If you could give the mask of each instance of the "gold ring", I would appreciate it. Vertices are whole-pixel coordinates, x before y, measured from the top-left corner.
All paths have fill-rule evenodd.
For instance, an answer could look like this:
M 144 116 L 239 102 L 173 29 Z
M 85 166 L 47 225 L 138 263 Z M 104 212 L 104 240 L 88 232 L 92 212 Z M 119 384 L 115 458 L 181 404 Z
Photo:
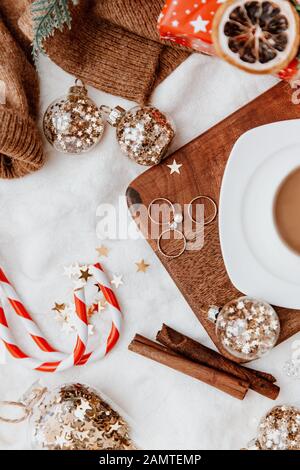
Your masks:
M 169 223 L 170 222 L 161 223 L 152 218 L 151 213 L 151 208 L 154 203 L 158 201 L 162 201 L 167 202 L 169 206 L 170 206 L 174 216 L 175 212 L 175 210 L 174 206 L 172 202 L 166 198 L 162 197 L 159 197 L 152 200 L 148 207 L 148 215 L 151 221 L 156 224 L 162 226 L 160 225 L 165 225 Z
M 180 231 L 176 229 L 167 229 L 161 233 L 157 241 L 157 246 L 160 253 L 165 257 L 171 259 L 177 258 L 183 254 L 186 249 L 187 242 L 186 239 L 185 235 Z M 183 240 L 183 247 L 180 252 L 174 255 L 170 255 L 164 252 L 161 246 L 161 242 L 163 235 L 167 233 L 168 232 L 176 232 L 180 234 Z
M 209 218 L 206 222 L 204 217 L 204 225 L 207 225 L 213 222 L 217 216 L 218 210 L 216 202 L 211 198 L 207 196 L 202 195 L 198 195 L 200 196 L 197 196 L 190 201 L 188 208 L 188 214 L 191 220 L 196 223 L 200 223 L 192 217 L 192 203 L 199 199 L 203 199 L 207 200 L 213 205 L 214 211 L 214 212 L 210 218 Z

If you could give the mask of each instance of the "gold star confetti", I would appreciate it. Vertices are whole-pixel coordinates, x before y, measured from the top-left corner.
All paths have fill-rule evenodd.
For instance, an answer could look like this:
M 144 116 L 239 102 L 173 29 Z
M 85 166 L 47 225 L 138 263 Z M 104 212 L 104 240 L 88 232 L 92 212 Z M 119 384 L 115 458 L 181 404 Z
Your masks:
M 87 313 L 88 317 L 92 317 L 94 314 L 102 311 L 105 310 L 107 303 L 106 299 L 104 298 L 102 299 L 98 299 L 94 300 L 93 304 L 90 306 Z
M 91 277 L 93 276 L 90 273 L 88 268 L 84 270 L 82 269 L 80 270 L 81 274 L 79 278 L 80 279 L 82 279 L 86 281 L 87 282 L 90 276 Z
M 150 265 L 146 263 L 145 262 L 143 258 L 140 262 L 137 262 L 135 263 L 137 267 L 137 272 L 143 272 L 145 273 L 147 269 L 148 269 Z
M 56 302 L 52 310 L 55 311 L 55 320 L 61 324 L 62 331 L 66 333 L 74 333 L 76 330 L 76 307 L 72 296 L 72 299 L 65 303 L 61 303 Z M 72 282 L 73 286 L 73 290 L 84 289 L 86 286 L 93 287 L 88 285 L 89 279 L 93 277 L 91 271 L 91 265 L 85 264 L 81 265 L 77 262 L 68 266 L 64 266 L 64 273 Z M 88 328 L 88 334 L 93 336 L 95 327 L 92 323 L 95 314 L 98 314 L 107 308 L 107 302 L 101 292 L 100 284 L 95 283 L 93 288 L 94 292 L 94 299 L 89 298 L 87 305 L 87 314 L 89 323 Z M 116 276 L 114 279 L 117 288 L 123 283 L 122 276 Z M 92 291 L 88 292 L 88 297 L 93 296 Z M 102 246 L 101 248 L 106 249 L 105 254 L 109 250 Z M 96 295 L 94 291 L 98 291 Z
M 65 303 L 60 304 L 56 302 L 55 303 L 55 304 L 53 308 L 51 309 L 54 311 L 58 311 L 56 312 L 60 313 L 64 310 L 66 305 L 65 304 Z
M 106 246 L 102 245 L 100 247 L 96 248 L 97 253 L 98 251 L 98 256 L 100 257 L 102 256 L 107 257 L 108 255 L 109 250 Z
M 174 158 L 172 165 L 171 163 L 171 165 L 167 165 L 170 170 L 170 174 L 172 175 L 174 173 L 180 174 L 180 169 L 182 166 L 182 164 L 178 164 Z
M 76 315 L 75 311 L 76 307 L 74 302 L 70 303 L 66 303 L 63 311 L 58 311 L 57 309 L 56 320 L 61 324 L 61 328 L 64 333 L 70 334 L 76 332 L 77 325 L 76 322 Z M 95 303 L 95 309 L 91 312 L 92 307 L 88 308 L 88 319 L 90 319 L 93 313 L 98 313 L 98 299 Z M 88 335 L 94 335 L 94 326 L 89 323 L 88 326 Z M 56 304 L 59 306 L 60 308 L 60 304 Z
M 117 288 L 119 288 L 120 285 L 123 285 L 123 279 L 122 281 L 123 276 L 122 275 L 116 276 L 118 275 L 113 275 L 113 279 L 111 280 L 111 284 L 112 284 Z
M 95 303 L 94 304 L 90 306 L 87 312 L 87 316 L 89 317 L 93 316 L 94 313 L 98 312 L 98 305 L 99 304 Z

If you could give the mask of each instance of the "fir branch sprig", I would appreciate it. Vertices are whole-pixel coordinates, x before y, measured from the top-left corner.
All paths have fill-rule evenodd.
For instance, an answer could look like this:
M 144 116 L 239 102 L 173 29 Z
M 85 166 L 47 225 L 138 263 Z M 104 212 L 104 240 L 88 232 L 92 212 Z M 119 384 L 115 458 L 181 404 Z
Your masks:
M 50 36 L 54 34 L 55 29 L 62 30 L 66 24 L 71 29 L 71 16 L 68 3 L 71 1 L 75 6 L 79 0 L 34 0 L 31 6 L 31 11 L 33 22 L 33 54 L 35 61 L 39 52 L 45 53 L 43 45 L 43 41 Z
M 298 1 L 296 0 L 290 0 L 292 4 L 293 4 L 295 8 L 298 13 L 299 15 L 300 13 L 300 5 Z

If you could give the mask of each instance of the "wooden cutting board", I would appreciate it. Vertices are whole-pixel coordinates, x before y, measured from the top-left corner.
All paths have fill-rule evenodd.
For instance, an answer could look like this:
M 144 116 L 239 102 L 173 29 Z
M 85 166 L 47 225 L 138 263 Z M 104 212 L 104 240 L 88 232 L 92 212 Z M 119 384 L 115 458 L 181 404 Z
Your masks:
M 177 151 L 160 165 L 151 168 L 133 181 L 127 189 L 127 201 L 133 217 L 136 215 L 133 210 L 133 205 L 143 204 L 147 207 L 154 198 L 164 197 L 181 204 L 188 204 L 191 199 L 200 194 L 209 195 L 218 203 L 222 177 L 227 160 L 234 143 L 242 134 L 252 128 L 272 122 L 289 119 L 300 118 L 300 107 L 291 103 L 292 90 L 289 84 L 282 82 L 274 87 L 228 117 L 224 120 Z M 167 259 L 158 252 L 156 240 L 147 240 L 169 273 L 209 335 L 220 350 L 227 355 L 218 343 L 215 333 L 213 324 L 207 320 L 207 308 L 213 304 L 220 306 L 241 294 L 235 288 L 229 279 L 223 262 L 219 240 L 218 225 L 217 220 L 205 228 L 205 240 L 204 247 L 199 251 L 187 251 L 180 257 L 176 259 Z M 275 307 L 281 319 L 281 333 L 279 341 L 282 342 L 300 330 L 300 311 Z M 176 174 L 170 175 L 170 170 L 166 165 L 171 163 L 175 157 L 177 163 L 182 163 L 180 175 Z M 140 226 L 141 231 L 146 235 L 148 227 Z

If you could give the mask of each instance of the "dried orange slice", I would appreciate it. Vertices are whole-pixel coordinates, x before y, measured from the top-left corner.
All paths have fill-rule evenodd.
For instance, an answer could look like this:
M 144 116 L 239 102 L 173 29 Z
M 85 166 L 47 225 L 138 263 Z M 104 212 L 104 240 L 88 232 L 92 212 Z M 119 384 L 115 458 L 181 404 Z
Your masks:
M 276 0 L 272 1 L 264 0 L 228 0 L 218 9 L 214 19 L 212 34 L 215 48 L 218 55 L 235 66 L 252 73 L 263 74 L 278 72 L 288 64 L 296 56 L 299 45 L 299 39 L 300 23 L 298 13 L 289 0 Z

